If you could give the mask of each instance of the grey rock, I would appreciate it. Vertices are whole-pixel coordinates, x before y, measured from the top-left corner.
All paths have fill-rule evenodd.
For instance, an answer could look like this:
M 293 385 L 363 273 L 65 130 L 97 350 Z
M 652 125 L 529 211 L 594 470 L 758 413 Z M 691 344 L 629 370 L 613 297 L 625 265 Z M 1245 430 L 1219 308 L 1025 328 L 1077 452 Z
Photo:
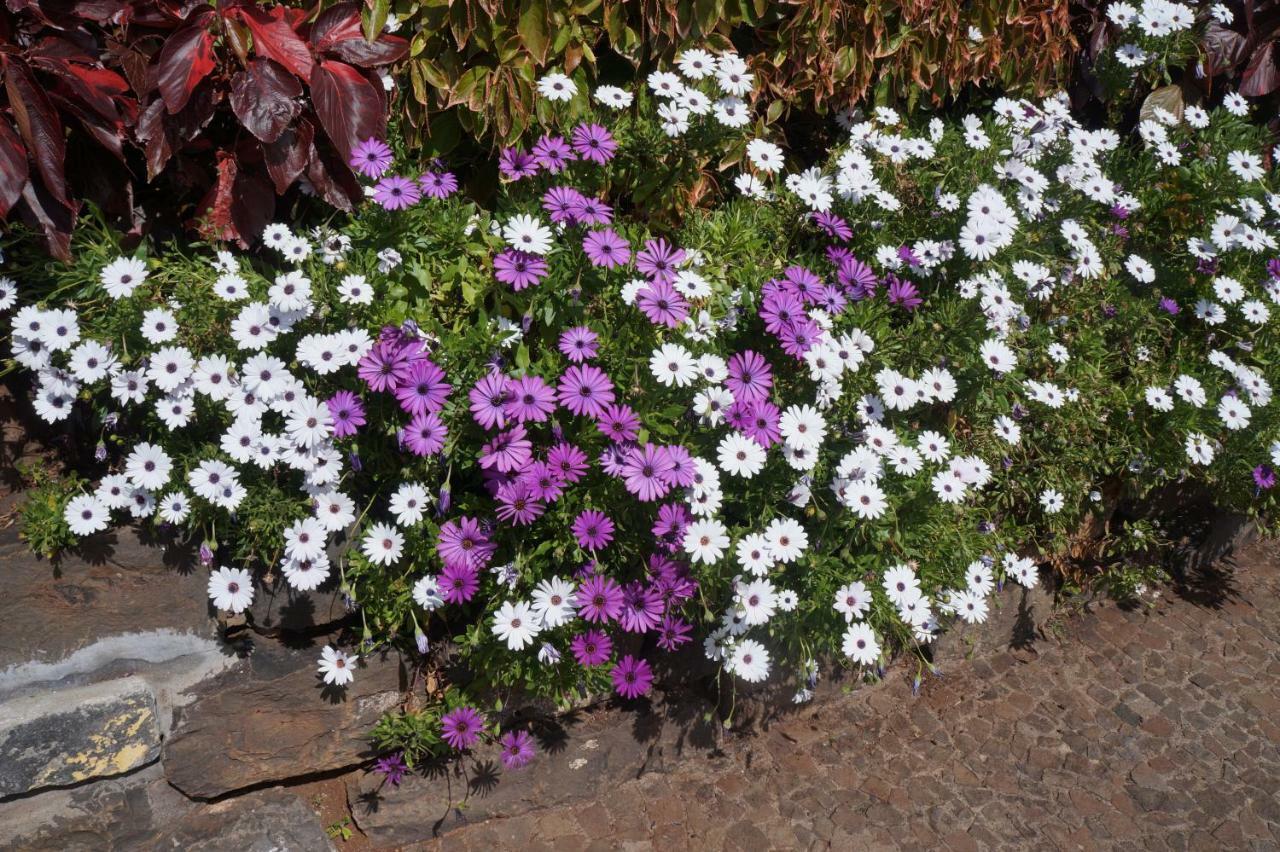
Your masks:
M 101 852 L 105 850 L 132 850 L 153 848 L 162 829 L 175 824 L 195 806 L 165 781 L 161 765 L 154 763 L 126 776 L 102 780 L 75 788 L 50 790 L 0 804 L 0 824 L 5 827 L 0 843 L 0 850 L 22 850 L 26 852 Z
M 0 564 L 4 564 L 7 598 L 6 617 L 0 621 L 0 673 L 22 664 L 58 662 L 106 637 L 140 632 L 165 631 L 211 639 L 216 635 L 216 624 L 210 614 L 206 588 L 207 572 L 195 568 L 195 556 L 176 546 L 165 548 L 144 543 L 130 527 L 88 538 L 78 553 L 70 553 L 52 563 L 35 557 L 13 527 L 0 532 Z
M 365 657 L 352 684 L 344 689 L 326 688 L 315 672 L 318 649 L 293 651 L 265 642 L 245 660 L 220 675 L 193 687 L 188 705 L 177 710 L 175 730 L 165 744 L 163 760 L 171 783 L 191 798 L 212 799 L 249 787 L 357 766 L 372 757 L 367 734 L 384 713 L 397 705 L 403 684 L 397 657 Z
M 181 850 L 185 852 L 309 852 L 333 851 L 335 847 L 324 831 L 315 812 L 295 794 L 276 789 L 194 809 L 179 823 L 161 836 L 152 848 Z
M 399 786 L 387 785 L 381 775 L 366 771 L 348 781 L 348 802 L 357 825 L 375 845 L 396 847 L 424 840 L 469 823 L 509 816 L 535 809 L 595 798 L 625 781 L 645 773 L 666 771 L 662 754 L 673 749 L 660 720 L 652 712 L 639 714 L 630 725 L 620 725 L 618 715 L 607 712 L 592 714 L 577 724 L 570 717 L 562 720 L 565 729 L 543 739 L 536 760 L 518 771 L 504 772 L 496 745 L 481 746 L 467 756 L 404 778 Z
M 87 780 L 124 774 L 154 761 L 159 754 L 160 734 L 154 697 L 145 682 L 133 677 L 73 689 L 39 693 L 0 704 L 0 799 L 49 787 L 77 784 Z

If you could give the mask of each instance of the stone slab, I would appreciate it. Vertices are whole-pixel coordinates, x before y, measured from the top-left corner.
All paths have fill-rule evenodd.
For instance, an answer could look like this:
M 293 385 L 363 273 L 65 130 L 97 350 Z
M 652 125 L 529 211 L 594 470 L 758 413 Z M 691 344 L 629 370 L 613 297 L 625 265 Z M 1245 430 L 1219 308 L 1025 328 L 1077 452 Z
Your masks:
M 194 687 L 189 704 L 177 710 L 175 730 L 165 744 L 163 760 L 171 783 L 185 794 L 196 799 L 213 799 L 244 788 L 353 767 L 371 758 L 368 732 L 384 713 L 398 704 L 402 682 L 399 660 L 393 655 L 363 659 L 353 683 L 343 690 L 325 686 L 315 672 L 320 649 L 290 650 L 264 642 L 245 660 L 225 672 Z
M 177 546 L 163 547 L 144 543 L 131 528 L 123 528 L 88 539 L 81 550 L 50 562 L 35 557 L 13 527 L 0 531 L 0 564 L 5 572 L 6 614 L 0 621 L 0 672 L 31 662 L 57 662 L 107 636 L 163 630 L 211 638 L 216 634 L 216 623 L 211 616 L 206 589 L 207 572 L 198 568 L 194 556 Z
M 366 771 L 348 780 L 348 802 L 357 825 L 377 847 L 398 847 L 431 838 L 467 824 L 598 797 L 617 785 L 647 773 L 667 771 L 662 754 L 669 747 L 661 733 L 662 719 L 652 711 L 642 709 L 625 720 L 610 712 L 587 713 L 583 721 L 564 718 L 562 730 L 542 733 L 538 757 L 524 769 L 504 772 L 497 747 L 490 745 L 476 749 L 472 754 L 418 775 L 409 775 L 398 787 L 385 784 L 381 775 Z
M 126 678 L 73 689 L 40 693 L 0 704 L 0 799 L 48 787 L 73 785 L 92 779 L 123 774 L 156 760 L 160 750 L 160 733 L 154 695 L 141 679 Z

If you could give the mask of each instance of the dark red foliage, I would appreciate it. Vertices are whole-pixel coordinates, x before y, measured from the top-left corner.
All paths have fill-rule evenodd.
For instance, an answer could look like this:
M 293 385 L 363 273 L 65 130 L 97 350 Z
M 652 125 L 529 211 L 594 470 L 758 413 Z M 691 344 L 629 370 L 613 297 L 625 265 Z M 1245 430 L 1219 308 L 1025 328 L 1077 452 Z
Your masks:
M 0 15 L 0 220 L 14 214 L 44 233 L 51 252 L 66 257 L 70 231 L 85 198 L 136 230 L 170 212 L 215 238 L 251 243 L 273 215 L 276 199 L 304 180 L 313 193 L 338 208 L 350 209 L 362 195 L 346 160 L 357 141 L 386 132 L 387 99 L 376 69 L 405 57 L 407 41 L 385 34 L 370 43 L 363 35 L 359 4 L 346 1 L 317 12 L 234 0 L 221 0 L 216 7 L 193 0 L 7 0 Z M 156 210 L 138 211 L 138 198 L 157 198 Z
M 1229 91 L 1238 91 L 1250 99 L 1270 95 L 1280 90 L 1280 70 L 1277 66 L 1277 52 L 1280 48 L 1280 0 L 1225 0 L 1224 4 L 1232 11 L 1232 23 L 1224 25 L 1209 15 L 1209 4 L 1200 4 L 1197 9 L 1198 24 L 1203 26 L 1199 57 L 1187 68 L 1173 70 L 1178 73 L 1176 81 L 1187 91 L 1196 91 L 1196 98 L 1207 99 Z M 1117 27 L 1106 18 L 1107 0 L 1072 0 L 1073 24 L 1081 36 L 1081 43 L 1087 46 L 1080 57 L 1085 67 L 1081 82 L 1088 83 L 1091 77 L 1088 67 L 1093 60 L 1114 44 L 1118 33 Z

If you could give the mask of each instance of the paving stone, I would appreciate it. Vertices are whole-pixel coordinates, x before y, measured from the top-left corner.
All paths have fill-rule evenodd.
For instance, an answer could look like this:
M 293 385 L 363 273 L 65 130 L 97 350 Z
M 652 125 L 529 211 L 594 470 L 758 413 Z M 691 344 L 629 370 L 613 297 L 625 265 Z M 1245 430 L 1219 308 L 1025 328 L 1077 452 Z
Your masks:
M 1063 624 L 1062 635 L 1040 635 L 1029 649 L 996 642 L 986 657 L 946 663 L 942 682 L 927 681 L 915 699 L 905 677 L 891 671 L 885 680 L 774 720 L 766 734 L 727 738 L 714 761 L 687 754 L 666 764 L 660 793 L 641 779 L 613 784 L 589 803 L 547 806 L 540 814 L 568 812 L 606 848 L 620 848 L 636 835 L 635 800 L 645 800 L 649 829 L 638 834 L 658 848 L 967 849 L 1173 849 L 1276 848 L 1280 835 L 1280 756 L 1276 746 L 1280 682 L 1280 566 L 1280 544 L 1253 543 L 1233 559 L 1232 597 L 1212 604 L 1212 587 L 1185 597 L 1163 590 L 1157 607 L 1124 610 L 1108 603 Z M 464 825 L 426 846 L 431 849 L 468 848 L 473 839 L 489 839 L 483 820 Z M 676 797 L 687 813 L 682 822 L 668 797 Z
M 129 678 L 54 692 L 42 692 L 0 704 L 0 799 L 51 787 L 73 785 L 93 779 L 125 774 L 155 760 L 160 751 L 160 730 L 157 719 L 154 695 L 141 679 Z

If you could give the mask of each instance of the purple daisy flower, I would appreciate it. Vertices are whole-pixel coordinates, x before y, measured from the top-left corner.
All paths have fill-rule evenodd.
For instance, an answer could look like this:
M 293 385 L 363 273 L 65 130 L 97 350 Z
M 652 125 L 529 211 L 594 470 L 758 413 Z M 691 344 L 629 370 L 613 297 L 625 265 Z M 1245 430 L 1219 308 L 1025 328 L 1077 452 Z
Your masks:
M 627 442 L 635 440 L 639 431 L 640 421 L 634 410 L 628 406 L 619 404 L 614 404 L 605 409 L 598 419 L 597 426 L 601 432 L 615 442 Z
M 623 602 L 623 590 L 615 581 L 608 577 L 596 574 L 589 577 L 581 583 L 575 594 L 580 616 L 589 622 L 597 623 L 610 621 L 616 618 L 622 610 Z
M 648 693 L 652 687 L 653 675 L 650 665 L 644 659 L 638 659 L 631 655 L 627 655 L 613 668 L 611 675 L 615 690 L 621 697 L 631 699 Z
M 522 479 L 499 486 L 497 496 L 499 506 L 496 512 L 499 519 L 522 526 L 530 524 L 544 513 L 545 505 L 538 497 L 529 483 Z
M 665 325 L 670 328 L 677 328 L 689 314 L 689 305 L 682 295 L 675 290 L 670 283 L 658 281 L 641 290 L 637 295 L 637 305 L 651 323 Z
M 657 521 L 652 529 L 652 533 L 657 541 L 669 550 L 673 550 L 681 546 L 686 528 L 692 520 L 692 516 L 683 504 L 671 503 L 660 507 Z
M 444 714 L 441 720 L 442 738 L 456 750 L 461 751 L 471 747 L 477 742 L 483 729 L 483 719 L 476 709 L 469 706 L 462 706 Z
M 671 488 L 666 475 L 672 464 L 665 448 L 647 442 L 643 448 L 637 448 L 630 453 L 621 473 L 627 490 L 643 502 L 650 502 L 664 497 Z
M 547 463 L 564 482 L 571 484 L 580 481 L 588 469 L 588 460 L 586 454 L 576 446 L 565 443 L 561 443 L 552 448 L 548 454 Z
M 382 176 L 389 168 L 393 160 L 392 150 L 382 141 L 375 138 L 369 138 L 357 144 L 351 153 L 349 164 L 352 169 L 369 178 L 376 179 Z
M 577 216 L 578 220 L 583 224 L 596 226 L 610 224 L 613 219 L 613 211 L 611 207 L 599 199 L 584 196 L 581 201 Z
M 532 421 L 545 422 L 556 409 L 556 393 L 540 376 L 525 376 L 508 383 L 507 401 L 505 407 L 507 416 L 521 423 Z
M 521 477 L 528 485 L 537 498 L 545 502 L 554 502 L 562 496 L 565 483 L 559 476 L 556 470 L 546 462 L 535 462 L 528 467 Z
M 560 352 L 573 362 L 580 363 L 588 359 L 595 357 L 598 351 L 597 343 L 598 339 L 597 335 L 586 326 L 578 326 L 567 330 L 560 335 L 558 347 Z
M 522 768 L 531 762 L 537 753 L 531 735 L 525 730 L 513 730 L 505 733 L 500 737 L 499 742 L 502 750 L 501 759 L 504 766 L 507 770 L 514 770 Z
M 735 403 L 735 407 L 744 405 L 748 410 L 740 428 L 741 431 L 758 444 L 767 449 L 781 440 L 780 425 L 781 412 L 777 407 L 767 400 L 758 400 L 752 403 Z
M 1264 464 L 1260 464 L 1252 470 L 1253 479 L 1259 490 L 1268 490 L 1272 488 L 1276 485 L 1277 479 L 1275 471 L 1268 465 Z
M 382 178 L 374 187 L 373 199 L 385 209 L 392 211 L 405 209 L 417 203 L 421 198 L 421 190 L 417 182 L 401 176 L 390 176 Z
M 746 350 L 732 356 L 727 366 L 728 377 L 725 383 L 737 401 L 745 403 L 766 399 L 772 386 L 772 370 L 768 362 L 759 354 L 751 350 Z
M 679 617 L 667 613 L 659 627 L 657 645 L 667 651 L 674 651 L 691 640 L 692 626 Z
M 403 382 L 407 380 L 411 372 L 411 364 L 400 345 L 393 343 L 378 343 L 360 361 L 358 367 L 358 376 L 375 392 L 387 391 L 392 392 Z
M 604 548 L 612 541 L 615 528 L 614 524 L 610 518 L 602 512 L 592 509 L 588 509 L 579 514 L 573 523 L 571 530 L 577 540 L 579 546 L 585 550 L 599 550 Z
M 480 378 L 469 392 L 470 410 L 477 423 L 486 429 L 504 427 L 506 422 L 506 405 L 511 393 L 510 380 L 501 373 L 491 372 Z
M 501 151 L 499 161 L 499 170 L 504 179 L 515 181 L 534 176 L 538 173 L 538 165 L 532 155 L 514 148 L 506 148 Z
M 563 137 L 548 135 L 544 135 L 534 146 L 532 150 L 533 157 L 537 165 L 551 174 L 557 174 L 566 168 L 575 158 L 573 151 Z
M 437 552 L 447 568 L 452 565 L 468 568 L 473 573 L 486 566 L 496 549 L 496 545 L 490 541 L 488 536 L 475 519 L 464 516 L 458 522 L 450 521 L 441 526 L 438 535 Z
M 608 376 L 600 368 L 584 364 L 569 367 L 560 380 L 558 387 L 559 402 L 574 414 L 598 418 L 615 399 L 614 387 Z
M 595 266 L 610 269 L 624 266 L 630 262 L 630 247 L 627 241 L 622 238 L 611 229 L 589 232 L 583 239 L 583 249 L 591 263 Z
M 836 214 L 824 211 L 812 214 L 814 222 L 831 237 L 842 240 L 850 240 L 853 234 L 852 230 L 845 220 Z
M 482 468 L 494 468 L 500 472 L 511 473 L 521 470 L 532 458 L 532 446 L 524 426 L 518 423 L 510 429 L 497 435 L 482 447 L 479 463 Z
M 782 330 L 798 319 L 807 317 L 804 306 L 798 295 L 792 293 L 785 292 L 772 294 L 764 299 L 758 314 L 764 323 L 766 330 L 775 335 L 780 334 Z
M 568 223 L 573 224 L 576 220 L 583 201 L 583 196 L 579 191 L 571 187 L 553 187 L 544 194 L 542 205 L 554 224 Z
M 478 570 L 465 565 L 454 565 L 446 564 L 438 577 L 438 584 L 442 599 L 450 604 L 463 604 L 470 600 L 475 594 L 479 586 Z
M 333 423 L 333 435 L 338 438 L 348 437 L 355 434 L 366 423 L 365 410 L 359 397 L 350 391 L 343 390 L 336 393 L 325 402 L 330 412 Z
M 885 278 L 888 282 L 888 300 L 890 304 L 897 305 L 908 311 L 913 311 L 921 305 L 923 301 L 915 284 L 909 280 L 900 278 L 891 273 Z
M 783 329 L 778 336 L 779 342 L 784 351 L 798 359 L 803 358 L 804 354 L 813 346 L 821 332 L 820 326 L 805 317 L 795 321 Z
M 878 279 L 873 270 L 865 263 L 850 255 L 842 260 L 837 267 L 837 280 L 844 287 L 850 298 L 857 300 L 863 300 L 874 296 L 878 285 Z
M 609 636 L 601 630 L 592 629 L 577 635 L 573 639 L 570 647 L 578 664 L 586 668 L 597 666 L 607 661 L 611 656 L 613 649 L 613 643 Z
M 667 480 L 672 486 L 687 487 L 693 484 L 697 477 L 697 467 L 692 456 L 684 445 L 667 445 L 666 450 L 669 466 L 665 475 Z
M 674 282 L 677 267 L 686 257 L 684 250 L 672 246 L 663 238 L 648 240 L 636 257 L 636 267 L 652 281 L 670 284 Z
M 458 181 L 453 173 L 447 172 L 427 172 L 418 179 L 422 190 L 428 198 L 439 199 L 447 198 L 458 190 Z
M 545 260 L 537 255 L 508 247 L 494 257 L 493 264 L 496 278 L 499 282 L 509 285 L 513 290 L 518 292 L 531 286 L 537 285 L 548 274 L 548 266 Z
M 807 304 L 815 304 L 824 284 L 817 274 L 805 267 L 793 264 L 784 271 L 784 283 Z
M 384 776 L 384 780 L 394 786 L 398 786 L 408 771 L 402 752 L 396 752 L 380 757 L 376 762 L 372 770 Z
M 1164 297 L 1160 299 L 1159 306 L 1162 310 L 1171 315 L 1177 315 L 1180 311 L 1180 307 L 1176 301 L 1169 297 Z
M 603 165 L 613 158 L 617 149 L 617 144 L 607 129 L 600 125 L 584 123 L 575 128 L 571 135 L 573 150 L 583 159 L 598 164 Z
M 409 451 L 418 456 L 434 455 L 442 450 L 447 436 L 447 428 L 437 413 L 432 411 L 425 411 L 414 416 L 408 425 L 401 430 L 400 440 Z
M 843 291 L 834 285 L 825 285 L 822 289 L 817 300 L 818 305 L 832 315 L 838 315 L 843 312 L 847 304 L 847 298 Z
M 423 358 L 414 362 L 406 378 L 395 390 L 396 397 L 402 408 L 411 415 L 417 415 L 429 411 L 437 412 L 441 410 L 452 388 L 445 380 L 444 371 L 432 361 Z
M 645 583 L 637 580 L 624 586 L 623 608 L 617 620 L 624 631 L 636 633 L 644 633 L 657 627 L 662 617 L 665 606 L 662 596 L 657 590 Z

